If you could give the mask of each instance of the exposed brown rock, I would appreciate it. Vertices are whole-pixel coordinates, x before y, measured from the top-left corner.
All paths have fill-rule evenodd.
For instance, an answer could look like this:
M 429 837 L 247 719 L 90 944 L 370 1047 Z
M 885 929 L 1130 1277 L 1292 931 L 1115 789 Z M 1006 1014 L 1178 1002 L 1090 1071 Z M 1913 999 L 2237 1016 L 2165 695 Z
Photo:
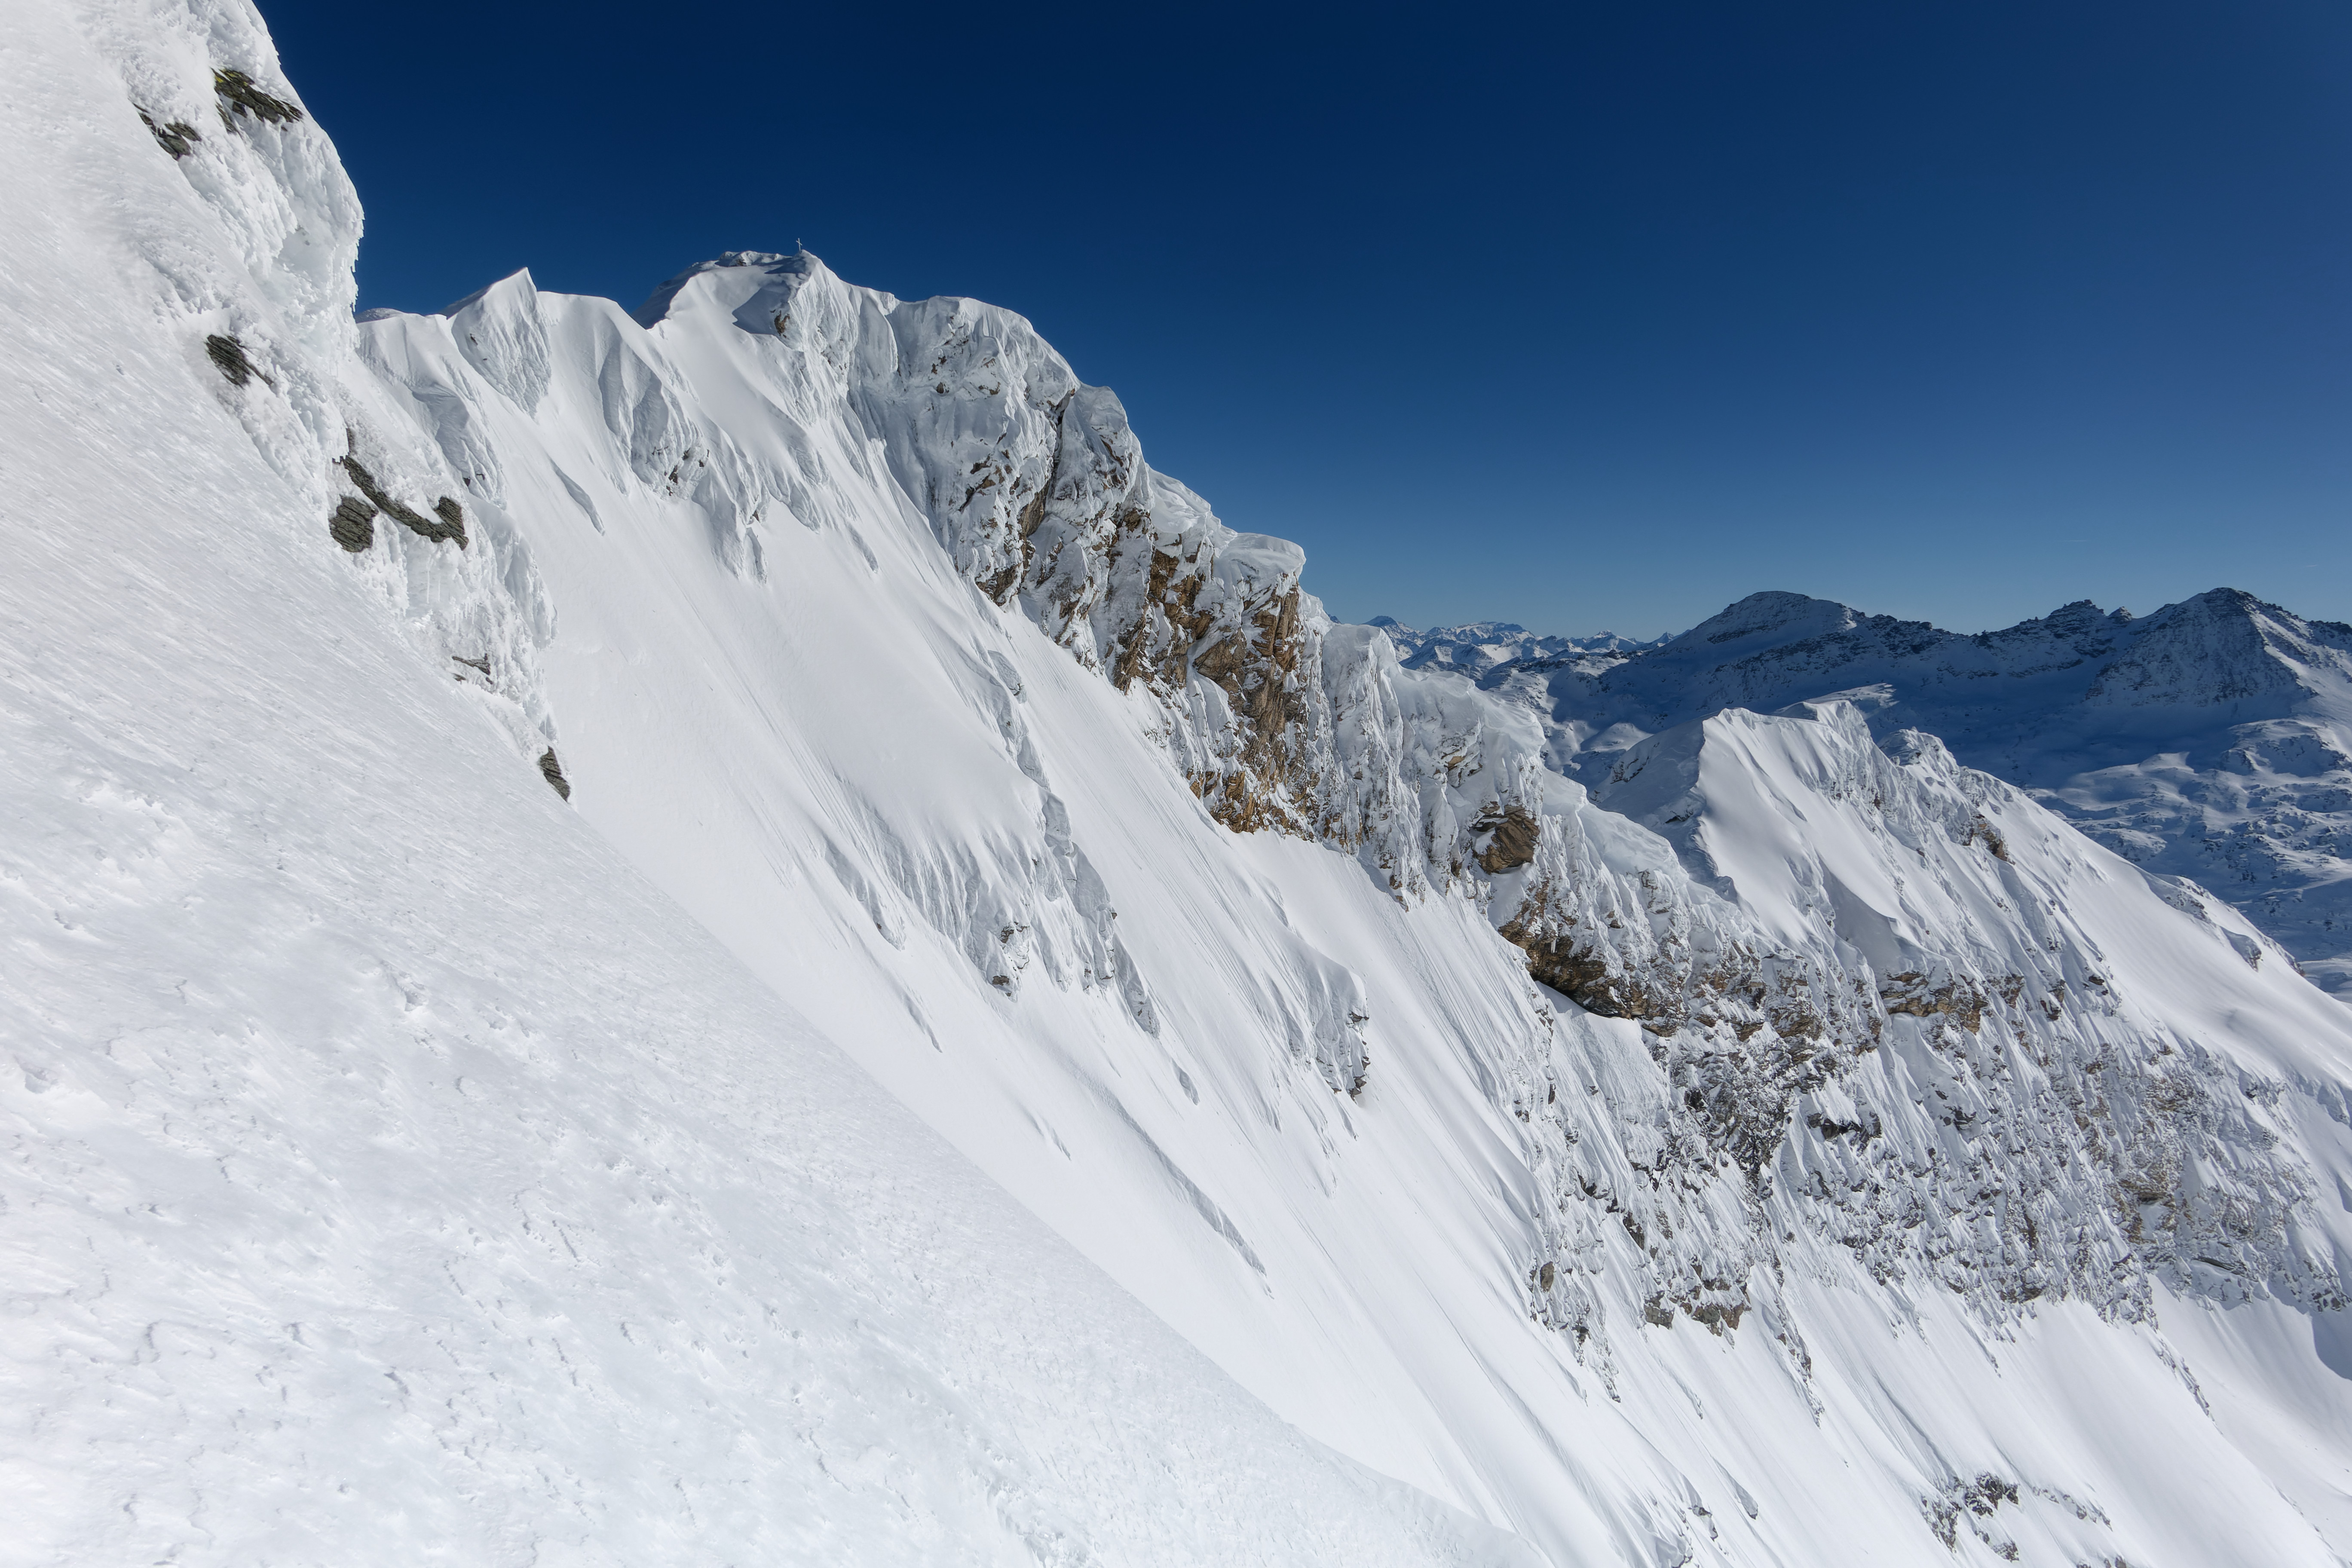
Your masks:
M 1981 840 L 1995 858 L 2005 862 L 2010 858 L 2005 840 L 1985 817 L 1979 814 L 1970 825 L 1963 842 L 1972 843 Z
M 1498 874 L 1528 864 L 1533 859 L 1540 833 L 1540 822 L 1524 807 L 1515 804 L 1492 826 L 1493 837 L 1486 848 L 1476 855 L 1479 865 L 1490 874 Z M 1483 830 L 1485 824 L 1475 825 Z
M 1927 985 L 1925 974 L 1915 971 L 1888 976 L 1879 994 L 1887 1013 L 1925 1018 L 1938 1016 L 1948 1016 L 1960 1027 L 1973 1034 L 1980 1028 L 1989 998 L 1973 985 L 1958 979 L 1930 990 Z
M 1500 935 L 1527 952 L 1530 975 L 1594 1014 L 1604 1016 L 1633 1018 L 1663 1032 L 1680 1027 L 1686 1012 L 1678 991 L 1651 986 L 1622 969 L 1612 972 L 1608 948 L 1580 943 L 1569 935 L 1538 935 L 1521 921 L 1516 920 L 1500 928 Z

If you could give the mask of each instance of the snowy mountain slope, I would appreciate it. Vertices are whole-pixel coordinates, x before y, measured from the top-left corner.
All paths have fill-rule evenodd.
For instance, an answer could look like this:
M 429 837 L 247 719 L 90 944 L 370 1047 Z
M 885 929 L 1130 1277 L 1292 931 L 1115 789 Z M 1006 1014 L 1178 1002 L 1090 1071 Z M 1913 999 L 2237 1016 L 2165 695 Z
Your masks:
M 1970 637 L 1790 594 L 1756 594 L 1664 647 L 1605 668 L 1552 657 L 1486 670 L 1489 685 L 1542 710 L 1553 723 L 1553 758 L 1577 777 L 1593 776 L 1642 735 L 1731 706 L 1765 710 L 1843 692 L 1855 693 L 1882 737 L 1913 727 L 1941 736 L 1963 761 L 2031 790 L 2110 848 L 2154 870 L 2198 880 L 2245 911 L 2330 990 L 2352 984 L 2352 627 L 2305 619 L 2232 590 L 2218 589 L 2140 618 L 2080 603 L 2012 627 Z
M 1506 1547 L 1284 1431 L 1223 1374 L 1316 1438 L 1570 1563 L 2335 1562 L 2348 1541 L 2339 1329 L 2347 1023 L 2233 912 L 2127 866 L 1922 739 L 1879 748 L 1848 707 L 1724 716 L 1650 740 L 1594 795 L 1546 769 L 1540 717 L 1449 675 L 1402 670 L 1386 636 L 1331 624 L 1300 585 L 1296 547 L 1222 529 L 1200 498 L 1147 467 L 1121 411 L 1005 311 L 850 289 L 812 258 L 740 254 L 682 273 L 637 315 L 507 279 L 439 317 L 382 315 L 344 337 L 267 275 L 265 219 L 347 258 L 352 225 L 314 129 L 264 129 L 175 161 L 100 75 L 193 124 L 140 62 L 173 51 L 285 92 L 249 12 L 198 8 L 182 24 L 101 12 L 97 58 L 54 13 L 11 128 L 65 174 L 11 278 L 67 414 L 17 405 L 26 493 L 105 546 L 17 596 L 26 670 L 89 649 L 52 681 L 95 720 L 49 722 L 7 753 L 97 773 L 110 743 L 207 762 L 136 784 L 253 881 L 305 877 L 334 931 L 408 985 L 343 983 L 263 894 L 152 892 L 114 969 L 85 962 L 61 891 L 11 918 L 58 979 L 11 1008 L 31 1063 L 16 1146 L 92 1191 L 79 1085 L 97 1082 L 151 972 L 233 991 L 132 1082 L 153 1132 L 217 1151 L 290 1220 L 157 1215 L 108 1196 L 21 1246 L 65 1278 L 20 1359 L 13 1485 L 82 1484 L 47 1557 L 90 1556 L 150 1497 L 203 1501 L 183 1555 L 227 1561 L 289 1516 L 331 1548 L 367 1523 L 243 1502 L 331 1421 L 358 1508 L 413 1496 L 420 1542 L 478 1530 L 478 1555 L 813 1553 L 846 1538 L 909 1558 L 997 1542 L 1011 1561 L 1473 1560 Z M 250 1376 L 263 1324 L 356 1323 L 357 1371 L 264 1431 Z M 839 1066 L 827 1037 L 1219 1368 L 1209 1372 Z M 140 1360 L 157 1342 L 74 1317 L 101 1286 L 131 1323 L 194 1324 L 236 1353 Z M 70 827 L 25 851 L 22 887 L 65 889 L 103 836 Z M 432 1436 L 366 1414 L 380 1365 L 425 1385 Z M 350 1265 L 310 1264 L 299 1245 L 320 1181 L 333 1181 Z M 204 342 L 228 326 L 272 379 L 230 386 Z M 111 1460 L 83 1459 L 68 1411 L 104 1410 Z M 165 547 L 143 525 L 190 487 L 204 501 Z M 32 772 L 20 798 L 70 825 L 69 791 Z M 275 1041 L 355 1040 L 331 1076 Z M 121 235 L 112 189 L 173 223 Z M 148 391 L 113 409 L 107 364 Z
M 2159 1279 L 2210 1299 L 2336 1302 L 2333 1243 L 2306 1226 L 2320 1178 L 2239 1103 L 2238 1075 L 2320 1096 L 2342 1076 L 2342 1020 L 2281 963 L 2250 968 L 2251 928 L 2194 917 L 2004 789 L 1919 747 L 1907 768 L 1885 758 L 1849 713 L 1765 721 L 1732 777 L 1772 778 L 1846 832 L 1786 845 L 1780 882 L 1748 891 L 1542 771 L 1535 723 L 1453 681 L 1409 679 L 1382 640 L 1330 626 L 1296 588 L 1297 555 L 1218 529 L 1190 495 L 1140 466 L 1107 397 L 1074 448 L 1072 378 L 1016 319 L 961 301 L 917 310 L 841 285 L 811 258 L 744 255 L 666 285 L 628 339 L 613 307 L 503 283 L 443 318 L 385 317 L 364 326 L 365 354 L 421 412 L 458 406 L 509 473 L 566 475 L 516 509 L 568 625 L 545 656 L 585 813 L 929 1119 L 1284 1412 L 1388 1470 L 1504 1519 L 1568 1561 L 1602 1542 L 1634 1562 L 1696 1532 L 1675 1494 L 1712 1459 L 1708 1438 L 1663 1435 L 1649 1331 L 1677 1321 L 1736 1330 L 1750 1310 L 1770 1326 L 1781 1422 L 1806 1422 L 1807 1328 L 1787 1274 L 1931 1282 L 1992 1323 L 2046 1296 L 2144 1321 Z M 1658 1042 L 1530 997 L 1480 908 L 1540 952 L 1538 973 L 1594 1005 L 1663 1026 Z M 481 340 L 541 343 L 551 372 L 529 407 L 468 377 Z M 650 462 L 605 400 L 622 352 L 666 374 Z M 1978 1474 L 1943 1456 L 1890 1483 L 1885 1506 L 1939 1551 L 1933 1499 Z M 1175 784 L 1186 758 L 1211 810 L 1318 830 L 1361 858 L 1221 833 Z M 1528 1401 L 1589 1386 L 1617 1394 L 1666 1465 L 1629 1464 L 1610 1421 Z M 1627 1521 L 1561 1490 L 1600 1476 L 1648 1506 Z M 2200 1022 L 2235 1010 L 2280 1021 L 2229 1033 L 2242 1060 L 2195 1038 Z M 1801 1519 L 1826 1503 L 1778 1465 L 1761 1484 Z M 1925 859 L 1965 889 L 1922 904 L 1901 889 Z M 1509 866 L 1497 779 L 1536 832 Z M 2081 1454 L 2028 1482 L 2077 1497 Z M 1517 1189 L 1504 1204 L 1481 1196 L 1464 1153 Z M 1010 473 L 992 519 L 969 520 L 983 479 Z M 1855 1421 L 1864 1451 L 1885 1444 L 1885 1411 Z M 961 374 L 974 405 L 933 407 Z
M 1519 660 L 1596 658 L 1595 669 L 1605 668 L 1619 661 L 1619 657 L 1661 646 L 1668 637 L 1642 641 L 1606 632 L 1581 637 L 1534 634 L 1515 624 L 1488 622 L 1419 630 L 1383 616 L 1373 617 L 1369 624 L 1387 633 L 1399 650 L 1403 667 L 1411 670 L 1436 666 L 1476 678 L 1501 665 Z

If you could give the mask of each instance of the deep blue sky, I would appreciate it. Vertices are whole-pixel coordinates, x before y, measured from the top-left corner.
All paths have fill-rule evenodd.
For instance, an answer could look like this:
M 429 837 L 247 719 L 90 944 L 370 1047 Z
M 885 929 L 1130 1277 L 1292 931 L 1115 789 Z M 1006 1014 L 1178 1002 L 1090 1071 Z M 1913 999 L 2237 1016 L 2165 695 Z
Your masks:
M 368 209 L 361 302 L 430 310 L 520 265 L 544 287 L 636 301 L 681 266 L 728 248 L 812 248 L 845 278 L 908 296 L 969 293 L 1026 313 L 1087 379 L 1118 390 L 1153 463 L 1206 494 L 1231 525 L 1301 540 L 1313 588 L 1344 618 L 1513 619 L 1541 629 L 1655 634 L 1771 586 L 1979 630 L 2084 597 L 2141 610 L 2226 583 L 2314 615 L 2352 620 L 2352 15 L 2336 0 L 1618 5 L 1454 9 L 641 5 L 263 2 L 292 79 L 342 153 Z

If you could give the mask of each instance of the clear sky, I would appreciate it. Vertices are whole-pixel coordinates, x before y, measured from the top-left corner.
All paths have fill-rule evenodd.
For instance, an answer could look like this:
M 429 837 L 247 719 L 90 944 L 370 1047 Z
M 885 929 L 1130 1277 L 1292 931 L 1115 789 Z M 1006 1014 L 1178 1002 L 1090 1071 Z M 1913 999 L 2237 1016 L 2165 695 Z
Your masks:
M 361 302 L 430 310 L 521 265 L 544 287 L 638 301 L 666 275 L 727 248 L 813 249 L 846 279 L 908 296 L 967 293 L 1027 314 L 1087 380 L 1118 389 L 1152 463 L 1204 493 L 1231 525 L 1304 542 L 1309 584 L 1342 618 L 1507 619 L 1554 632 L 1675 630 L 1759 588 L 1792 589 L 1975 631 L 2084 597 L 2140 610 L 2226 584 L 2319 616 L 2352 620 L 2352 16 L 2341 0 L 1553 5 L 1546 7 L 834 6 L 262 0 L 296 85 L 341 148 L 368 209 Z

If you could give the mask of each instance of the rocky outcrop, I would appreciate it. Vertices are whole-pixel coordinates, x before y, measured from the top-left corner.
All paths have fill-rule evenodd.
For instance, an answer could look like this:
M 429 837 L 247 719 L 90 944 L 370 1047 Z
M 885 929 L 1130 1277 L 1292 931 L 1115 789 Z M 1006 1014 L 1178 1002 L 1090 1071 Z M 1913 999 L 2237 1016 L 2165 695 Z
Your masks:
M 236 129 L 230 115 L 247 116 L 268 124 L 290 124 L 305 119 L 305 111 L 291 102 L 262 90 L 245 71 L 220 68 L 214 72 L 215 90 L 220 100 L 220 112 L 225 127 Z
M 1498 816 L 1483 816 L 1471 825 L 1471 833 L 1488 836 L 1485 846 L 1475 853 L 1478 866 L 1490 874 L 1500 874 L 1528 864 L 1533 858 L 1540 837 L 1540 825 L 1535 815 L 1523 805 L 1513 805 Z
M 371 548 L 374 538 L 373 519 L 377 515 L 377 509 L 358 497 L 345 496 L 341 498 L 330 518 L 329 525 L 331 537 L 347 552 L 361 553 Z
M 206 356 L 232 385 L 243 387 L 255 379 L 268 380 L 251 363 L 243 343 L 234 335 L 215 333 L 205 339 Z
M 355 458 L 347 456 L 337 461 L 376 510 L 429 542 L 455 541 L 462 550 L 468 546 L 462 508 L 453 498 L 444 496 L 437 501 L 433 518 L 428 518 L 389 495 L 369 469 Z
M 161 123 L 142 109 L 139 113 L 141 119 L 162 149 L 175 160 L 185 158 L 193 150 L 193 144 L 203 141 L 201 133 L 196 128 L 182 121 L 173 121 Z

